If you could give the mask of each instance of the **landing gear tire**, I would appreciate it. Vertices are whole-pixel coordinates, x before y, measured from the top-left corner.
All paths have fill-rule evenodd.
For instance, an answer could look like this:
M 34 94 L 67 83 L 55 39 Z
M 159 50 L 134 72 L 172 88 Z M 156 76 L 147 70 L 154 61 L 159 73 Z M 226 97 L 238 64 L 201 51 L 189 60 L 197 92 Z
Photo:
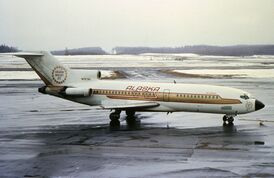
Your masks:
M 225 115 L 224 117 L 223 115 L 223 126 L 228 126 L 226 125 L 231 126 L 235 125 L 234 124 L 233 121 L 234 123 L 234 119 L 233 116 L 229 116 Z
M 109 116 L 109 117 L 111 121 L 115 120 L 119 120 L 120 116 L 120 114 L 118 114 L 114 112 L 115 113 L 111 113 Z
M 223 116 L 223 122 L 225 123 L 227 120 L 227 116 L 225 116 L 227 115 Z
M 112 120 L 111 122 L 110 120 L 109 126 L 110 130 L 114 131 L 119 130 L 120 130 L 120 121 L 118 120 Z
M 226 121 L 228 121 L 228 125 L 232 125 L 230 126 L 234 125 L 233 120 L 234 122 L 234 118 L 232 116 L 227 118 L 229 119 Z
M 120 110 L 116 110 L 116 111 L 110 114 L 109 117 L 111 121 L 110 122 L 110 128 L 113 129 L 119 129 L 120 127 L 120 122 L 119 120 L 121 111 Z
M 135 111 L 130 110 L 126 110 L 126 113 L 127 117 L 132 118 L 135 116 Z
M 127 116 L 126 119 L 128 125 L 133 125 L 136 121 L 135 115 L 135 111 L 129 110 L 127 110 L 125 111 Z

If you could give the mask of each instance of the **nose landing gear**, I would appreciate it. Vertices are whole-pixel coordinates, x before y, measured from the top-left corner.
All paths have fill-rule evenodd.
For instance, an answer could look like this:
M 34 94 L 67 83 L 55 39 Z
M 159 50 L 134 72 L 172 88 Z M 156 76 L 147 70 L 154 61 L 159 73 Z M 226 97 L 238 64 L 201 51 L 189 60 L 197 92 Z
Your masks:
M 234 118 L 235 117 L 226 115 L 224 116 L 223 117 L 223 126 L 233 126 L 234 125 L 233 121 L 234 123 Z

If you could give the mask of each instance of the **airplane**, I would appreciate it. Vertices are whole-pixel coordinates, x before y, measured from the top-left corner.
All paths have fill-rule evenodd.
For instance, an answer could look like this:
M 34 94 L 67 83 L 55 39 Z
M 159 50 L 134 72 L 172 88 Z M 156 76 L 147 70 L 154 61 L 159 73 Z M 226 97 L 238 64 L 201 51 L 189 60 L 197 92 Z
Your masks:
M 60 63 L 51 53 L 44 51 L 39 52 L 28 52 L 8 53 L 14 56 L 24 58 L 45 84 L 46 85 L 38 89 L 39 93 L 47 94 L 68 100 L 92 106 L 99 106 L 99 108 L 112 111 L 109 116 L 111 125 L 120 126 L 120 115 L 122 111 L 125 111 L 128 118 L 134 118 L 136 112 L 165 112 L 169 113 L 176 112 L 191 112 L 210 113 L 223 114 L 223 121 L 224 125 L 233 125 L 234 117 L 238 115 L 257 111 L 265 107 L 263 103 L 255 98 L 248 92 L 238 89 L 229 87 L 199 84 L 164 83 L 148 82 L 116 81 L 102 80 L 100 70 L 81 70 L 71 69 Z

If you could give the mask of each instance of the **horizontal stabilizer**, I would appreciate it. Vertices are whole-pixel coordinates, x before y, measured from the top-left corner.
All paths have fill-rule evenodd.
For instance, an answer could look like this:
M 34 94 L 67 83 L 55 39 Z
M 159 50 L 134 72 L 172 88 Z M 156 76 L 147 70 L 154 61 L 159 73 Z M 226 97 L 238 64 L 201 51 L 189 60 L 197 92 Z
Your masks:
M 43 53 L 35 52 L 17 52 L 13 53 L 0 53 L 0 55 L 7 55 L 21 57 L 29 57 L 33 56 L 34 57 L 43 56 L 44 54 Z

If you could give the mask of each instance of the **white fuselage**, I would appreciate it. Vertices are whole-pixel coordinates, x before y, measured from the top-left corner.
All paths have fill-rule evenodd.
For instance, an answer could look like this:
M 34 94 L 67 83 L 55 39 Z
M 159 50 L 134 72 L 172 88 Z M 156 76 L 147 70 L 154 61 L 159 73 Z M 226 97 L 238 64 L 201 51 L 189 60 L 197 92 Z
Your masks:
M 178 111 L 194 112 L 217 113 L 231 115 L 243 114 L 255 111 L 255 98 L 250 98 L 250 94 L 242 90 L 228 87 L 208 85 L 196 84 L 155 83 L 149 82 L 133 82 L 117 81 L 97 80 L 88 82 L 75 83 L 70 87 L 85 88 L 90 88 L 92 92 L 89 97 L 83 96 L 84 97 L 74 96 L 64 97 L 64 98 L 77 102 L 93 106 L 108 102 L 121 102 L 130 100 L 131 101 L 154 101 L 160 104 L 159 106 L 151 108 L 143 108 L 139 111 L 172 112 L 180 112 Z

